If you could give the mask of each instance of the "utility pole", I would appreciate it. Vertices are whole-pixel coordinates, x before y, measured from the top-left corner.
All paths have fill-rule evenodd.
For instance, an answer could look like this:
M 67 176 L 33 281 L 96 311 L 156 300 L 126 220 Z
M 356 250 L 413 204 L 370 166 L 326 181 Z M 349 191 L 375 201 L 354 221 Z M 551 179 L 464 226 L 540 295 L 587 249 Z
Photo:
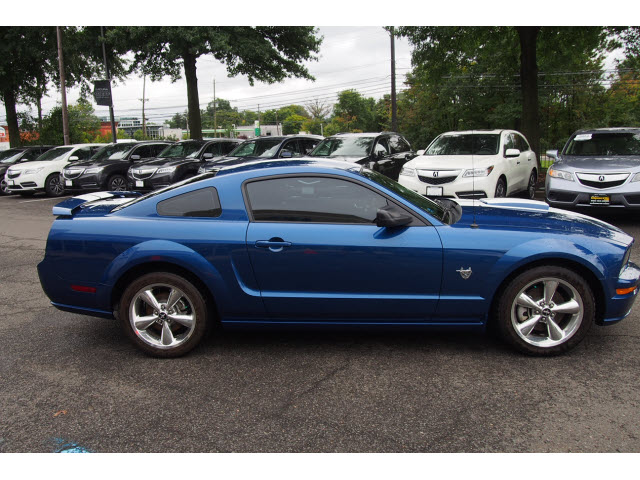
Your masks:
M 397 122 L 397 114 L 396 91 L 396 86 L 395 63 L 395 45 L 394 40 L 395 36 L 394 27 L 390 27 L 391 51 L 391 111 L 392 109 L 391 121 L 392 131 L 396 132 L 398 131 Z
M 214 76 L 213 83 L 213 99 L 214 119 L 214 137 L 217 138 L 217 121 L 216 100 L 216 85 L 215 78 Z
M 56 27 L 57 36 L 59 67 L 60 82 L 62 102 L 63 137 L 65 146 L 70 144 L 70 134 L 66 94 L 66 86 L 64 69 L 64 65 L 62 43 L 62 33 L 60 27 Z
M 111 79 L 107 59 L 105 43 L 104 34 L 104 27 L 102 26 L 100 27 L 101 31 L 102 42 L 103 58 L 105 67 L 105 71 L 109 86 L 109 105 L 110 119 L 112 134 L 113 143 L 117 143 L 117 136 L 115 124 L 113 104 L 111 85 Z
M 146 126 L 145 109 L 145 102 L 149 100 L 145 97 L 146 77 L 146 73 L 143 77 L 143 98 L 139 100 L 142 102 L 142 117 L 143 135 L 146 140 L 147 134 Z

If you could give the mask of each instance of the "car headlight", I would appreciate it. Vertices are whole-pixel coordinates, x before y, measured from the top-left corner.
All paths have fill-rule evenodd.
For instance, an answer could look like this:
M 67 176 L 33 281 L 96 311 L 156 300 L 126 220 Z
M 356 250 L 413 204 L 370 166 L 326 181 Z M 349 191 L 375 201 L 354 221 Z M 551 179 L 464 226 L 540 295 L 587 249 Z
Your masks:
M 565 171 L 559 170 L 553 168 L 549 168 L 547 172 L 549 176 L 553 177 L 554 178 L 561 178 L 570 181 L 574 181 L 573 175 L 570 173 Z
M 491 173 L 494 168 L 494 166 L 488 166 L 490 167 L 483 168 L 471 169 L 467 170 L 464 172 L 463 177 L 485 177 L 487 176 Z
M 407 167 L 403 167 L 400 173 L 401 176 L 415 177 L 417 176 L 416 171 L 416 169 Z
M 172 167 L 165 167 L 158 169 L 156 173 L 158 174 L 171 173 L 174 171 L 175 171 L 176 167 L 174 166 Z
M 84 173 L 87 174 L 91 174 L 98 173 L 104 169 L 104 167 L 95 167 L 87 169 L 86 169 Z
M 636 173 L 631 180 L 630 183 L 635 182 L 640 182 L 640 173 Z
M 41 168 L 29 169 L 25 170 L 24 174 L 35 174 L 43 170 L 45 168 L 43 167 L 39 167 Z

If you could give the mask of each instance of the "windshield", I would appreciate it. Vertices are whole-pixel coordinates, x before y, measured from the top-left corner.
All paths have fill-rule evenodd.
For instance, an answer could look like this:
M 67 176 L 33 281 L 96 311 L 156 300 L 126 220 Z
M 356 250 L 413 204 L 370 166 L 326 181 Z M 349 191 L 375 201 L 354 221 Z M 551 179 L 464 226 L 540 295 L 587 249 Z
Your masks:
M 246 157 L 250 156 L 269 157 L 273 157 L 277 153 L 278 147 L 282 142 L 282 139 L 260 139 L 245 142 L 241 144 L 228 154 L 229 156 L 236 157 Z
M 444 218 L 446 211 L 444 208 L 433 201 L 403 186 L 386 176 L 366 168 L 362 168 L 359 173 L 367 178 L 392 191 L 426 213 L 436 218 L 440 221 L 444 222 Z
M 640 133 L 626 132 L 605 132 L 599 133 L 577 134 L 570 140 L 565 148 L 563 155 L 576 156 L 615 156 L 640 155 Z
M 24 151 L 25 150 L 14 150 L 10 149 L 0 153 L 0 163 L 6 164 L 10 164 L 15 162 L 16 161 L 17 161 L 20 156 Z
M 126 156 L 127 153 L 137 145 L 134 143 L 123 143 L 119 144 L 113 144 L 107 145 L 99 150 L 92 156 L 90 160 L 105 160 L 109 159 L 114 160 L 121 159 Z
M 499 134 L 447 134 L 439 137 L 430 145 L 424 155 L 498 155 L 500 138 Z
M 38 157 L 34 159 L 29 160 L 25 160 L 25 162 L 38 161 L 48 161 L 55 160 L 60 158 L 73 149 L 73 147 L 57 147 L 46 152 Z
M 187 141 L 183 142 L 179 142 L 169 146 L 160 152 L 158 157 L 165 158 L 196 158 L 201 148 L 207 142 L 201 141 Z
M 333 137 L 324 140 L 308 155 L 318 157 L 355 156 L 364 157 L 369 155 L 374 138 L 370 137 Z

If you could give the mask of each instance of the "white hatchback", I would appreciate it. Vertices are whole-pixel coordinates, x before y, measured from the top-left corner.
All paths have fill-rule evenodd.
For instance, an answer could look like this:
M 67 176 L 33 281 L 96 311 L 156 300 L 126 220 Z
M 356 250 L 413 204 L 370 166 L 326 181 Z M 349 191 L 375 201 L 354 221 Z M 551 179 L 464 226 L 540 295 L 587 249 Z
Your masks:
M 60 180 L 60 174 L 65 166 L 75 161 L 87 160 L 100 148 L 105 144 L 77 144 L 57 147 L 49 150 L 33 160 L 25 161 L 8 169 L 5 176 L 5 180 L 10 191 L 24 196 L 31 195 L 39 191 L 43 191 L 50 196 L 61 196 L 64 192 L 64 187 Z
M 404 164 L 398 180 L 400 184 L 418 193 L 431 197 L 442 197 L 467 199 L 502 197 L 525 191 L 529 199 L 534 197 L 539 168 L 536 156 L 523 135 L 514 130 L 475 130 L 444 133 L 434 139 L 425 152 Z

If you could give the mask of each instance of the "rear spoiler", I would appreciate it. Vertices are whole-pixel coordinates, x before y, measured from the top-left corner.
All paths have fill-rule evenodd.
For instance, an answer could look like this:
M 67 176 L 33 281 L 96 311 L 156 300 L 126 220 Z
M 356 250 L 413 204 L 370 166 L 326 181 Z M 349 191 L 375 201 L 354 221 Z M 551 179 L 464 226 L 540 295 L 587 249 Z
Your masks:
M 128 191 L 114 191 L 110 192 L 96 192 L 73 197 L 66 200 L 54 206 L 51 213 L 55 216 L 71 216 L 79 209 L 92 203 L 108 199 L 114 199 L 118 198 L 123 199 L 135 198 L 141 196 L 142 194 L 138 192 Z

